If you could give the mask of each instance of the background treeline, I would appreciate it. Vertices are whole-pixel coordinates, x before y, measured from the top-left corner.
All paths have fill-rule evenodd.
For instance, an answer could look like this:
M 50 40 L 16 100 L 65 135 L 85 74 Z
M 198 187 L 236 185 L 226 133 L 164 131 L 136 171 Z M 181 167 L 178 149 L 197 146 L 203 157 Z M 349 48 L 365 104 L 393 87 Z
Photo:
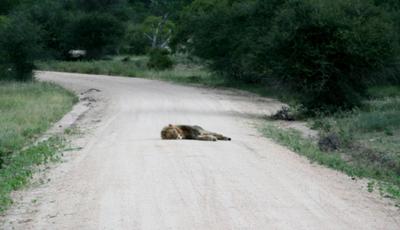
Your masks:
M 267 84 L 291 92 L 303 106 L 306 112 L 312 113 L 316 111 L 333 111 L 352 108 L 359 105 L 367 95 L 366 90 L 369 85 L 400 83 L 399 71 L 400 17 L 400 2 L 396 0 L 196 0 L 48 0 L 42 1 L 24 0 L 3 0 L 0 4 L 0 61 L 2 78 L 30 79 L 34 61 L 38 58 L 59 59 L 69 59 L 69 50 L 87 50 L 87 58 L 96 59 L 115 54 L 150 54 L 149 67 L 154 68 L 172 66 L 167 53 L 182 52 L 202 58 L 207 65 L 220 76 L 230 80 L 256 84 Z
M 95 59 L 114 54 L 127 53 L 143 54 L 149 51 L 152 44 L 148 37 L 157 32 L 157 38 L 160 42 L 166 39 L 170 40 L 175 26 L 171 19 L 177 19 L 179 11 L 185 4 L 185 0 L 167 1 L 137 0 L 45 0 L 41 1 L 23 0 L 6 0 L 0 2 L 0 51 L 2 71 L 0 71 L 2 78 L 12 78 L 22 80 L 29 80 L 32 76 L 33 61 L 37 59 L 70 59 L 70 50 L 87 50 L 86 58 Z M 162 31 L 156 31 L 161 20 L 163 27 Z

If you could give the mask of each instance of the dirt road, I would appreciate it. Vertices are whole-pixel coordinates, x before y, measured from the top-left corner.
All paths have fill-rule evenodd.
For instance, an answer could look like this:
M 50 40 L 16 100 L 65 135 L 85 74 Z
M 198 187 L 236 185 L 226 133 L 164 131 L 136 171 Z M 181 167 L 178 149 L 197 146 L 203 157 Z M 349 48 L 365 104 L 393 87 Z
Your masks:
M 8 229 L 224 229 L 384 229 L 400 229 L 400 216 L 398 210 L 376 195 L 367 192 L 362 181 L 355 181 L 340 173 L 310 163 L 305 159 L 261 136 L 254 127 L 258 118 L 277 109 L 281 106 L 278 102 L 251 96 L 244 96 L 237 92 L 227 92 L 180 86 L 162 82 L 139 79 L 45 72 L 38 75 L 41 80 L 53 81 L 78 92 L 90 95 L 84 99 L 91 109 L 77 120 L 77 124 L 83 132 L 72 144 L 81 148 L 65 153 L 64 162 L 49 169 L 45 177 L 47 182 L 34 185 L 30 188 L 15 195 L 19 201 L 2 219 L 3 228 Z M 169 123 L 194 124 L 232 137 L 233 142 L 160 141 L 160 129 Z

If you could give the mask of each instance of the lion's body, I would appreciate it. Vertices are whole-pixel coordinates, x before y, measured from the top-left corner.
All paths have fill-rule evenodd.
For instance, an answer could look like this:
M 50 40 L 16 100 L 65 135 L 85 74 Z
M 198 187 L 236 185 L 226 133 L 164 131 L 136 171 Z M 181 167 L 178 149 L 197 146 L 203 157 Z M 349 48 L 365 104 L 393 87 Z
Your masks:
M 223 136 L 223 135 L 216 133 L 210 132 L 206 130 L 199 126 L 179 125 L 167 125 L 169 126 L 163 128 L 161 132 L 161 138 L 169 140 L 180 139 L 199 140 L 208 141 L 227 140 L 231 140 L 231 138 Z

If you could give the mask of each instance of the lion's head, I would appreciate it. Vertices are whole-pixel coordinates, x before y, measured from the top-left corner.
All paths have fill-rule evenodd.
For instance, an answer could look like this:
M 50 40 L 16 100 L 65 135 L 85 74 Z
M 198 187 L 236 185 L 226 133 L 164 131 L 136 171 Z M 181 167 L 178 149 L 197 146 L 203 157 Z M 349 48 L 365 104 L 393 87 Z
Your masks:
M 183 135 L 181 130 L 177 127 L 171 124 L 166 127 L 164 127 L 161 133 L 162 140 L 163 139 L 171 139 L 169 140 L 178 139 L 183 139 Z

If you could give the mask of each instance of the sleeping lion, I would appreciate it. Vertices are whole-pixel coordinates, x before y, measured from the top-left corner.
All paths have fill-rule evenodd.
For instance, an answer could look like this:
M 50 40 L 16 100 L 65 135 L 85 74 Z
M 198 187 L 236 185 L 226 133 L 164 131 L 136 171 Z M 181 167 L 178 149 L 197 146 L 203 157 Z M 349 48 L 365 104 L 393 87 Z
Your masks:
M 175 125 L 169 124 L 169 125 L 163 128 L 161 132 L 161 138 L 166 140 L 185 139 L 193 140 L 212 141 L 222 140 L 229 141 L 231 140 L 231 138 L 223 136 L 223 135 L 216 133 L 210 132 L 205 130 L 201 127 L 199 126 L 179 125 Z

